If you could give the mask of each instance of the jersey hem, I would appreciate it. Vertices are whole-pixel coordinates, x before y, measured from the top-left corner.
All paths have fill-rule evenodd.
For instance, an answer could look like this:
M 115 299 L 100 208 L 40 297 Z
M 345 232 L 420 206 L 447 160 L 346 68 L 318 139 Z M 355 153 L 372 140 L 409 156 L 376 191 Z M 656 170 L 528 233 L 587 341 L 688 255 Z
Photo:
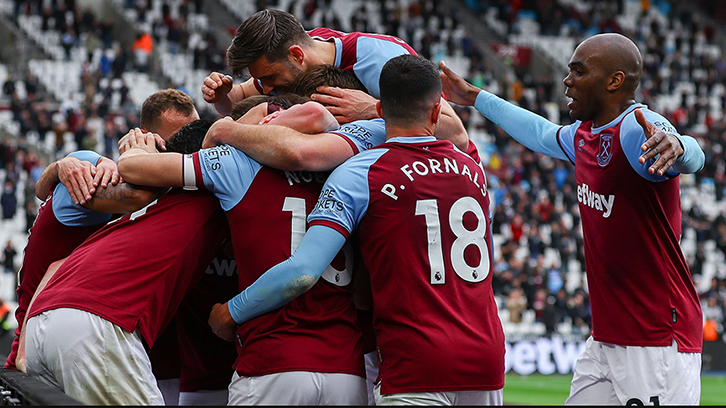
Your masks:
M 297 367 L 293 366 L 293 367 L 280 368 L 276 369 L 251 372 L 251 371 L 240 370 L 239 368 L 235 368 L 236 373 L 241 376 L 250 377 L 258 377 L 266 375 L 297 371 L 304 372 L 313 372 L 333 374 L 343 374 L 352 375 L 364 378 L 366 378 L 365 371 L 359 371 L 343 369 L 325 369 L 306 367 Z
M 504 387 L 504 382 L 498 383 L 498 385 L 490 386 L 485 385 L 455 386 L 443 386 L 439 387 L 435 386 L 425 387 L 404 387 L 391 389 L 391 387 L 384 384 L 385 380 L 381 380 L 381 394 L 384 395 L 404 393 L 443 392 L 470 391 L 493 391 L 501 389 Z
M 603 343 L 607 343 L 619 346 L 628 347 L 667 347 L 671 346 L 674 339 L 672 338 L 666 341 L 651 341 L 653 342 L 639 341 L 625 342 L 613 340 L 609 340 L 600 338 L 593 336 L 593 340 Z M 702 353 L 702 348 L 694 347 L 686 347 L 684 346 L 676 340 L 676 344 L 679 352 L 684 353 Z

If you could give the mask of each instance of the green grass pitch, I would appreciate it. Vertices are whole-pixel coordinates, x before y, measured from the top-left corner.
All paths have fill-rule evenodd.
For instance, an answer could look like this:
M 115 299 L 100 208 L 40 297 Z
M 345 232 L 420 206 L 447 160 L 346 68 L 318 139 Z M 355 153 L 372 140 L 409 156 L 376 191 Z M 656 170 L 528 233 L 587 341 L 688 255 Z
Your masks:
M 533 375 L 525 376 L 514 374 L 507 374 L 504 391 L 504 403 L 508 405 L 563 405 L 569 393 L 571 375 Z M 701 405 L 726 405 L 726 375 L 717 375 L 703 374 L 701 380 L 702 387 L 701 398 Z

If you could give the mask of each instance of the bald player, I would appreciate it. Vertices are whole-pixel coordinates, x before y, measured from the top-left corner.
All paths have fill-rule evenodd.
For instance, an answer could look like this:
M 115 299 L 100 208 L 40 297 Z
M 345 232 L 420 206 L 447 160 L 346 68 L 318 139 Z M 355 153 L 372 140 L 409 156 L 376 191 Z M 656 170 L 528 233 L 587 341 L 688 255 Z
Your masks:
M 702 316 L 697 294 L 679 244 L 681 236 L 681 214 L 679 174 L 699 171 L 704 165 L 704 155 L 695 139 L 680 135 L 664 117 L 634 100 L 642 70 L 642 58 L 636 44 L 621 34 L 600 34 L 587 39 L 577 47 L 569 63 L 569 73 L 564 81 L 570 114 L 577 122 L 567 126 L 559 126 L 469 84 L 442 63 L 445 95 L 454 103 L 471 105 L 529 149 L 573 163 L 584 236 L 586 267 L 593 319 L 593 330 L 584 352 L 577 361 L 567 405 L 608 404 L 631 405 L 698 404 L 700 399 Z

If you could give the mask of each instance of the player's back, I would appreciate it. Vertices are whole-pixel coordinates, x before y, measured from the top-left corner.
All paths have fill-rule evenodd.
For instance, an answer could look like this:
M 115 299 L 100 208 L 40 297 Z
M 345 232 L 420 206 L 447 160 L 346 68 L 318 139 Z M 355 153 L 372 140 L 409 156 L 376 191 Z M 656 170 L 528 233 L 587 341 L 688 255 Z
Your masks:
M 104 227 L 79 246 L 52 278 L 36 300 L 31 316 L 46 310 L 67 307 L 88 311 L 114 323 L 130 332 L 138 329 L 150 348 L 162 329 L 171 319 L 188 288 L 204 271 L 216 253 L 228 229 L 217 200 L 211 194 L 178 190 L 172 190 L 140 210 L 125 216 Z
M 341 261 L 334 271 L 328 273 L 308 292 L 284 307 L 258 317 L 240 326 L 237 332 L 239 336 L 237 370 L 244 375 L 258 375 L 286 371 L 309 371 L 345 373 L 363 376 L 362 356 L 360 334 L 355 322 L 357 314 L 352 301 L 352 264 L 347 268 L 341 256 Z M 227 215 L 231 226 L 239 274 L 240 290 L 246 288 L 268 269 L 291 256 L 307 229 L 306 218 L 315 204 L 327 174 L 302 171 L 288 172 L 262 166 L 242 199 Z M 352 257 L 346 261 L 352 263 Z
M 489 203 L 484 172 L 474 160 L 454 148 L 451 143 L 430 138 L 396 138 L 351 160 L 369 161 L 366 179 L 369 187 L 368 207 L 359 224 L 358 233 L 363 259 L 370 272 L 375 307 L 374 323 L 377 334 L 383 393 L 459 390 L 491 390 L 503 387 L 504 361 L 504 339 L 491 287 L 491 232 L 489 226 Z

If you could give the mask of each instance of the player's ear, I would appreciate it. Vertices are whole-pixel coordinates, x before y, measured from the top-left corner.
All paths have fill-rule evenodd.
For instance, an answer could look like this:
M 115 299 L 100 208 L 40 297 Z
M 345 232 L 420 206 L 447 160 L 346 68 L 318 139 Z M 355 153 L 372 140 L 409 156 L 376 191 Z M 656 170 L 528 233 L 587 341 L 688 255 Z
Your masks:
M 435 125 L 439 123 L 442 109 L 441 102 L 437 102 L 432 108 L 430 114 L 430 118 L 431 122 Z
M 379 101 L 377 101 L 376 104 L 376 112 L 378 116 L 378 117 L 383 118 L 383 114 L 381 106 L 381 102 Z
M 302 47 L 298 45 L 294 44 L 288 48 L 288 55 L 290 59 L 293 63 L 297 63 L 299 65 L 303 65 L 305 58 L 305 53 Z
M 615 73 L 611 74 L 609 82 L 607 88 L 608 91 L 614 91 L 621 87 L 624 84 L 625 80 L 625 73 L 621 71 L 616 71 Z

